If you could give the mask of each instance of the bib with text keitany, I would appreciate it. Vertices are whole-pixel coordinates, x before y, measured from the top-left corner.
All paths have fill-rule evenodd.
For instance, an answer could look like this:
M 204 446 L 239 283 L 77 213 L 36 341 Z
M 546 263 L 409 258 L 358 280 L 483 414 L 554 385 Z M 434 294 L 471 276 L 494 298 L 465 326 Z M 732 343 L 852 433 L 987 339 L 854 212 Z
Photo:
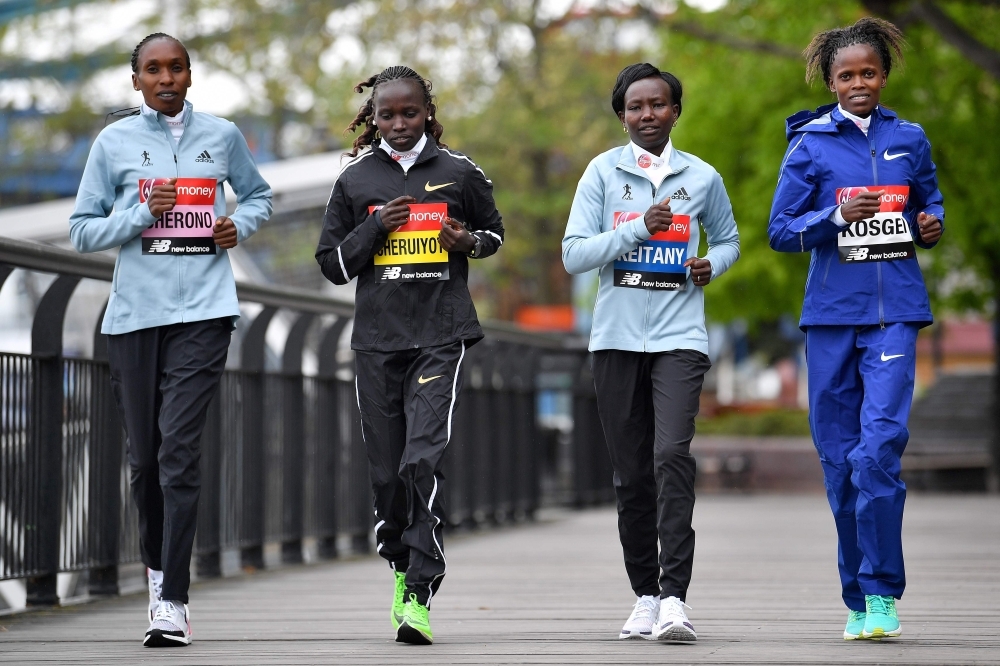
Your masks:
M 674 214 L 669 229 L 655 234 L 649 239 L 639 244 L 635 249 L 620 256 L 614 263 L 614 286 L 633 288 L 682 291 L 686 289 L 687 279 L 687 271 L 683 264 L 687 258 L 688 245 L 690 238 L 690 216 Z M 614 228 L 643 216 L 638 212 L 614 212 Z
M 217 180 L 209 178 L 176 178 L 176 202 L 172 209 L 163 213 L 152 225 L 142 232 L 142 255 L 215 255 L 217 251 L 213 236 L 215 217 L 214 207 L 216 195 Z M 150 195 L 153 187 L 167 183 L 169 178 L 139 179 L 139 201 L 144 204 Z
M 871 217 L 848 224 L 838 235 L 838 251 L 840 263 L 853 263 L 907 259 L 916 256 L 910 226 L 902 214 L 908 200 L 909 186 L 869 186 L 840 188 L 836 192 L 837 203 L 843 205 L 861 193 L 883 191 L 880 210 Z
M 443 221 L 448 217 L 446 203 L 409 204 L 409 221 L 390 233 L 384 245 L 374 256 L 375 280 L 381 283 L 394 282 L 430 282 L 449 279 L 449 254 L 440 244 L 438 239 Z M 370 214 L 382 206 L 370 206 Z

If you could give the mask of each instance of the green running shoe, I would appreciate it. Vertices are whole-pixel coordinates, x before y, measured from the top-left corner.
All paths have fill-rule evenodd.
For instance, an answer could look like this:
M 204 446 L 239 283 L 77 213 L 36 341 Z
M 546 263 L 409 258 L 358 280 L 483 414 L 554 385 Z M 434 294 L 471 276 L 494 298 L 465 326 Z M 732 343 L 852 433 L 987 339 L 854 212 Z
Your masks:
M 397 631 L 396 642 L 400 642 L 418 645 L 430 645 L 434 641 L 428 617 L 429 612 L 428 608 L 418 602 L 415 594 L 411 593 L 405 606 L 401 623 Z
M 866 595 L 866 605 L 867 611 L 864 628 L 862 634 L 863 638 L 877 640 L 888 637 L 897 637 L 901 635 L 901 629 L 896 610 L 894 598 L 890 596 Z
M 391 621 L 394 631 L 398 629 L 403 619 L 403 615 L 405 607 L 405 594 L 406 590 L 405 579 L 405 572 L 394 571 L 395 585 L 394 596 L 391 611 Z
M 854 640 L 861 639 L 865 624 L 866 618 L 866 612 L 862 612 L 850 610 L 847 623 L 843 636 L 844 640 Z

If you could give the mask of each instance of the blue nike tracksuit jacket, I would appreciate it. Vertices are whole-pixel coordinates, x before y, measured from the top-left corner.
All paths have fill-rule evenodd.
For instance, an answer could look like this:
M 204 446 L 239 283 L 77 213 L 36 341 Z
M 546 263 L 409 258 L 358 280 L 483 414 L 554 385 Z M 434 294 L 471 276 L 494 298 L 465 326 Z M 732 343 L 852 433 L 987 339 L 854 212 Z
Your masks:
M 142 255 L 141 233 L 156 221 L 145 203 L 139 203 L 139 180 L 154 178 L 209 178 L 217 181 L 214 208 L 216 218 L 227 214 L 223 183 L 227 181 L 237 195 L 238 206 L 230 217 L 236 226 L 238 242 L 244 242 L 271 214 L 271 189 L 258 170 L 243 135 L 233 123 L 207 113 L 195 113 L 190 103 L 186 101 L 185 129 L 179 142 L 175 142 L 162 115 L 149 109 L 105 127 L 98 136 L 88 158 L 69 225 L 71 242 L 79 252 L 95 252 L 119 247 L 110 296 L 102 326 L 102 334 L 122 334 L 146 328 L 225 317 L 238 318 L 239 310 L 234 277 L 226 249 L 218 249 L 215 255 Z
M 812 253 L 800 325 L 806 332 L 811 431 L 824 471 L 828 496 L 838 531 L 840 572 L 845 603 L 853 610 L 865 611 L 865 595 L 901 596 L 905 587 L 901 537 L 905 485 L 900 479 L 900 459 L 908 439 L 907 423 L 913 392 L 917 330 L 933 322 L 928 297 L 917 258 L 859 263 L 841 260 L 837 241 L 843 229 L 835 222 L 838 188 L 882 186 L 908 186 L 909 197 L 902 213 L 916 246 L 931 247 L 920 240 L 916 220 L 919 212 L 936 215 L 944 225 L 944 212 L 929 143 L 921 127 L 898 118 L 894 113 L 879 106 L 873 111 L 867 135 L 832 104 L 790 116 L 785 129 L 789 143 L 780 171 L 768 229 L 771 248 L 779 251 Z

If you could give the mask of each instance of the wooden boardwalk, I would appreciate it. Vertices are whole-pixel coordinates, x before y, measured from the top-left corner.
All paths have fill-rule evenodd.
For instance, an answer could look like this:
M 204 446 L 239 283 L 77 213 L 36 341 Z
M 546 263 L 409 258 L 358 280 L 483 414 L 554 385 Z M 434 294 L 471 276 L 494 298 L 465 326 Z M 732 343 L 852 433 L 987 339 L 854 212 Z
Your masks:
M 697 551 L 693 583 L 688 600 L 701 639 L 694 646 L 618 641 L 616 636 L 634 601 L 623 569 L 613 510 L 553 513 L 534 524 L 457 537 L 448 543 L 449 572 L 431 615 L 437 643 L 427 648 L 394 644 L 388 619 L 392 575 L 381 560 L 374 558 L 290 568 L 196 585 L 191 593 L 196 643 L 186 648 L 157 651 L 141 648 L 145 597 L 134 596 L 50 611 L 0 618 L 0 662 L 24 664 L 556 664 L 1000 664 L 1000 498 L 980 496 L 911 496 L 907 505 L 904 540 L 910 585 L 899 607 L 904 634 L 900 639 L 880 642 L 843 642 L 841 634 L 846 614 L 839 597 L 833 522 L 823 497 L 814 495 L 780 496 L 704 496 L 696 507 Z

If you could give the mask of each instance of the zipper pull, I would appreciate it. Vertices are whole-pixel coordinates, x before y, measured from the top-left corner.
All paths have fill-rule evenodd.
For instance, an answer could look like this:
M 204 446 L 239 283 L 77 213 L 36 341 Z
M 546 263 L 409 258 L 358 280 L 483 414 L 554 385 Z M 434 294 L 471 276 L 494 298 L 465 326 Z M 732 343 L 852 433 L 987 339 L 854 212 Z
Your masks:
M 176 154 L 173 155 L 175 164 L 177 164 L 178 163 L 177 156 Z

